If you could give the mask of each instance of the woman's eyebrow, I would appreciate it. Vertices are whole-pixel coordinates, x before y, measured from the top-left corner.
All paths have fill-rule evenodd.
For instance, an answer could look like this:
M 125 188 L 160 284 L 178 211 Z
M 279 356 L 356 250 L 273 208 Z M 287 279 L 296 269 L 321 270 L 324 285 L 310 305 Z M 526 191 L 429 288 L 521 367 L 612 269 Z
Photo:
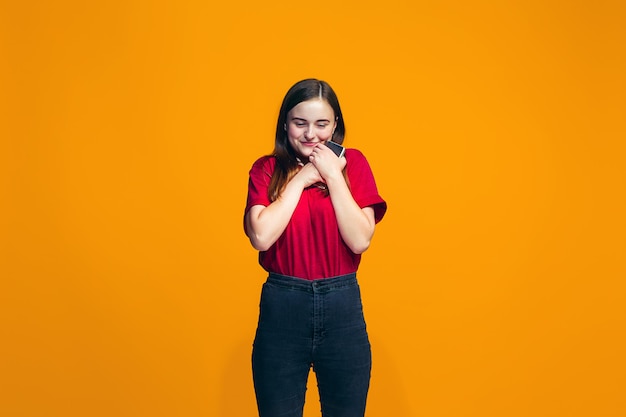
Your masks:
M 304 122 L 308 121 L 307 119 L 295 116 L 291 118 L 291 120 L 306 121 Z M 318 122 L 326 122 L 330 123 L 330 120 L 326 119 L 319 119 L 315 121 Z

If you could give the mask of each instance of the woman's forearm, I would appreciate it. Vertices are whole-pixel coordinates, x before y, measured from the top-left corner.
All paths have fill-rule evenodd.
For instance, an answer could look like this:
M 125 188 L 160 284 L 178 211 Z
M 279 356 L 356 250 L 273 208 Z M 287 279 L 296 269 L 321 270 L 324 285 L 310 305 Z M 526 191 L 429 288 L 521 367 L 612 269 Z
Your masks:
M 374 211 L 371 207 L 361 208 L 355 201 L 347 185 L 343 176 L 336 176 L 325 181 L 328 188 L 335 213 L 340 233 L 342 238 L 349 248 L 356 254 L 363 253 L 369 246 L 374 233 L 375 227 Z
M 292 180 L 287 185 L 285 189 L 278 199 L 267 206 L 258 205 L 251 207 L 246 216 L 246 226 L 247 234 L 253 247 L 260 251 L 266 251 L 275 243 L 282 234 L 287 226 L 303 192 L 303 188 L 300 182 Z

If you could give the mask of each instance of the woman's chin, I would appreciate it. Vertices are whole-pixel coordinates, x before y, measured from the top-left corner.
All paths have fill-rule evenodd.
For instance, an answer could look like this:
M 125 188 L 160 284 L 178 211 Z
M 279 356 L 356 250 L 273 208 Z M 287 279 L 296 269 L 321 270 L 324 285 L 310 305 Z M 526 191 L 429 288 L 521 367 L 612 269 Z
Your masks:
M 309 160 L 309 158 L 312 153 L 312 149 L 305 149 L 303 150 L 299 150 L 297 153 L 299 158 L 304 162 L 308 162 Z

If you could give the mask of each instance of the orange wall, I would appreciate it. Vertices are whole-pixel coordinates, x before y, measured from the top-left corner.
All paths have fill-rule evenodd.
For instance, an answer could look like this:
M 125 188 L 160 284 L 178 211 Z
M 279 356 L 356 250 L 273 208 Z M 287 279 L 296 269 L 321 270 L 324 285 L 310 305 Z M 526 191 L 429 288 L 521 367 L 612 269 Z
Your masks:
M 255 158 L 271 150 L 274 124 L 281 98 L 293 81 L 312 76 L 330 81 L 342 100 L 348 129 L 347 146 L 360 148 L 368 157 L 390 209 L 361 265 L 360 278 L 375 360 L 368 416 L 489 417 L 626 416 L 626 306 L 626 155 L 625 8 L 622 1 L 483 1 L 225 2 L 217 7 L 206 1 L 171 2 L 126 0 L 102 2 L 71 1 L 3 4 L 0 10 L 1 132 L 0 179 L 0 415 L 9 417 L 254 416 L 255 410 L 249 359 L 263 274 L 241 228 L 248 170 Z M 306 417 L 318 415 L 314 388 L 306 408 Z

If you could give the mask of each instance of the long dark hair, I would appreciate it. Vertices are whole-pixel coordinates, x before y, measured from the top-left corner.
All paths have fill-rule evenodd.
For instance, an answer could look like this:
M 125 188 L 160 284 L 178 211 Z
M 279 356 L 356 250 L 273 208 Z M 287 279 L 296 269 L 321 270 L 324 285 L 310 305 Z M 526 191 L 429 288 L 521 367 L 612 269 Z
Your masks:
M 311 78 L 300 81 L 295 84 L 289 89 L 284 98 L 280 109 L 276 127 L 275 146 L 272 154 L 276 159 L 276 165 L 268 190 L 270 201 L 275 201 L 280 195 L 289 181 L 298 172 L 298 161 L 297 156 L 289 143 L 286 129 L 287 115 L 295 106 L 302 102 L 314 99 L 321 99 L 327 102 L 333 110 L 336 118 L 336 127 L 332 137 L 333 142 L 341 144 L 345 136 L 345 124 L 337 96 L 331 86 L 325 81 Z

